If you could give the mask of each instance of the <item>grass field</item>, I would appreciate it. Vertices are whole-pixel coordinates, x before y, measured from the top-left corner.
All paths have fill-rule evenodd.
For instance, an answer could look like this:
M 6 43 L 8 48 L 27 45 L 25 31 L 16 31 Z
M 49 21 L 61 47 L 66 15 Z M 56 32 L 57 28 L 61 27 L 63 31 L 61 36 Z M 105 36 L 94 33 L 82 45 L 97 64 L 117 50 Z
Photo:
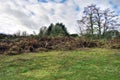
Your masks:
M 33 53 L 25 54 L 10 56 L 4 55 L 0 55 L 0 80 L 120 80 L 120 50 L 118 50 L 102 49 L 96 48 L 94 49 L 77 50 L 73 51 L 55 51 L 45 52 Z

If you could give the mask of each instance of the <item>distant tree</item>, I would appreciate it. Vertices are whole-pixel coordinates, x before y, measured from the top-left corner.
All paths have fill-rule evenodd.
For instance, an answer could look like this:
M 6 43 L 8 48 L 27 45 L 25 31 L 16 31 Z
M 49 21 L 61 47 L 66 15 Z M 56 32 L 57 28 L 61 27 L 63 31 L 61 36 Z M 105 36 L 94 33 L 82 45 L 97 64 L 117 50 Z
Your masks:
M 118 30 L 110 30 L 105 33 L 105 37 L 108 39 L 112 39 L 116 38 L 120 36 L 120 34 Z
M 33 35 L 37 35 L 35 31 L 33 31 Z
M 71 37 L 79 37 L 79 35 L 77 34 L 70 34 Z
M 65 26 L 65 25 L 62 24 L 64 23 L 56 23 L 56 25 L 55 26 L 57 31 L 59 32 L 58 35 L 68 36 L 69 35 Z M 59 28 L 59 29 L 58 30 L 58 28 Z
M 18 32 L 14 33 L 14 36 L 18 37 L 16 36 L 21 36 L 21 32 L 20 31 L 16 31 Z
M 91 34 L 92 38 L 93 37 L 94 31 L 94 26 L 95 20 L 94 22 L 94 17 L 96 6 L 97 5 L 93 5 L 92 3 L 92 5 L 85 7 L 83 12 L 84 14 L 84 18 L 83 16 L 84 19 L 82 20 L 86 20 L 85 23 L 86 21 L 85 25 L 86 23 L 86 28 L 88 33 Z
M 119 19 L 117 15 L 115 15 L 114 11 L 112 11 L 109 9 L 102 10 L 98 7 L 95 6 L 97 5 L 93 5 L 92 3 L 92 5 L 85 7 L 83 13 L 83 17 L 79 20 L 77 20 L 77 22 L 79 25 L 80 34 L 82 35 L 86 35 L 92 38 L 96 37 L 97 34 L 99 39 L 100 38 L 103 36 L 104 37 L 106 32 L 112 29 L 113 30 L 115 30 L 115 28 L 120 26 Z
M 26 37 L 27 36 L 27 32 L 25 31 L 23 31 L 21 35 L 21 36 Z
M 40 37 L 45 37 L 46 35 L 47 29 L 48 28 L 44 26 L 40 28 L 38 35 Z
M 54 24 L 52 22 L 48 28 L 46 33 L 48 34 L 46 35 L 50 35 L 53 27 L 54 27 Z
M 33 30 L 33 34 L 30 34 L 29 37 L 32 38 L 38 38 L 38 34 L 34 31 Z
M 96 7 L 94 11 L 95 11 L 95 17 L 94 15 L 95 19 L 95 25 L 98 33 L 98 37 L 101 38 L 102 32 L 102 26 L 103 22 L 102 24 L 103 18 L 103 12 L 104 11 L 100 10 L 100 8 Z
M 114 29 L 117 25 L 118 20 L 117 22 L 118 19 L 117 15 L 115 15 L 114 11 L 111 11 L 110 9 L 105 9 L 103 14 L 104 18 L 103 29 L 103 36 L 105 36 L 105 33 L 110 29 Z
M 84 29 L 85 27 L 84 18 L 80 19 L 82 20 L 77 20 L 78 28 L 79 29 L 77 29 L 80 36 L 83 36 L 85 30 Z
M 66 26 L 61 23 L 56 23 L 55 25 L 53 24 L 50 25 L 47 30 L 47 35 L 50 36 L 56 37 L 61 36 L 68 36 L 69 34 L 67 31 L 66 27 L 64 27 Z

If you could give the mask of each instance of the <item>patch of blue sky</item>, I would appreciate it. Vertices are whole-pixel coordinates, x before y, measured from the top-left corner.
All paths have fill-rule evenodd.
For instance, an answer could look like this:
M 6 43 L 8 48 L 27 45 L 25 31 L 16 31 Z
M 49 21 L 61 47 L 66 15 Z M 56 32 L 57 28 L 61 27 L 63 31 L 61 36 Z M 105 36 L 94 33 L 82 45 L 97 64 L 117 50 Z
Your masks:
M 120 14 L 120 10 L 118 5 L 114 4 L 111 0 L 109 0 L 109 5 L 110 3 L 112 7 L 116 12 L 116 14 Z
M 118 9 L 118 5 L 114 5 L 112 6 L 114 9 Z
M 116 10 L 115 13 L 116 15 L 120 15 L 120 10 Z
M 48 3 L 48 0 L 38 0 L 38 2 Z
M 67 1 L 68 0 L 49 0 L 52 2 L 63 3 Z
M 76 6 L 75 10 L 78 11 L 80 11 L 80 7 L 78 6 Z
M 67 1 L 68 0 L 60 0 L 60 3 L 63 3 Z
M 118 5 L 114 4 L 111 0 L 109 0 L 109 5 L 110 3 L 113 9 L 118 9 Z
M 109 4 L 113 5 L 113 2 L 110 0 L 109 3 Z
M 68 0 L 38 0 L 38 2 L 48 3 L 49 2 L 62 3 L 66 2 Z
M 120 15 L 120 10 L 118 12 Z

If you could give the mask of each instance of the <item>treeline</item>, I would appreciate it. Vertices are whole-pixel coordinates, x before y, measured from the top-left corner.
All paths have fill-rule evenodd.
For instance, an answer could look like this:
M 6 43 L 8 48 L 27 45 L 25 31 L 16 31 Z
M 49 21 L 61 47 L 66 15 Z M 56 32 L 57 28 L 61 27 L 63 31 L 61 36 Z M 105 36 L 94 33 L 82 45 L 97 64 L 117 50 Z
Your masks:
M 95 48 L 93 47 L 105 48 L 120 49 L 120 38 L 118 35 L 116 38 L 107 40 L 105 39 L 97 39 L 92 37 L 88 37 L 83 35 L 84 36 L 79 36 L 76 34 L 74 34 L 70 35 L 65 27 L 62 23 L 58 23 L 54 24 L 51 24 L 48 28 L 46 27 L 42 27 L 40 30 L 38 34 L 27 35 L 26 31 L 25 33 L 24 31 L 21 35 L 20 32 L 16 34 L 12 35 L 0 34 L 0 54 L 5 54 L 12 55 L 24 53 L 43 51 L 58 50 L 75 50 L 83 48 Z
M 35 33 L 30 35 L 25 32 L 20 32 L 20 31 L 12 35 L 2 34 L 0 34 L 0 54 L 9 54 L 9 55 L 25 53 L 42 51 L 57 50 L 73 50 L 83 48 L 87 48 L 96 47 L 105 48 L 120 49 L 120 32 L 116 29 L 120 26 L 118 20 L 119 20 L 117 15 L 116 15 L 109 9 L 102 10 L 95 5 L 91 5 L 84 8 L 83 17 L 79 20 L 77 20 L 78 25 L 79 25 L 77 30 L 79 30 L 79 33 L 77 34 L 69 34 L 69 31 L 68 33 L 67 29 L 63 23 L 58 23 L 54 24 L 52 23 L 47 27 L 41 27 L 38 34 Z

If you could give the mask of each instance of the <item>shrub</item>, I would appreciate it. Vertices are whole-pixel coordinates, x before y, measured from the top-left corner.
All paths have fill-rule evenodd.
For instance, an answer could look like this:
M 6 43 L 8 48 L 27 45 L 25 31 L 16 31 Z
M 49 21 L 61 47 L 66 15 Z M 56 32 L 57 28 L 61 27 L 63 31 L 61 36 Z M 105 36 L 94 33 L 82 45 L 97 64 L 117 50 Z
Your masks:
M 6 52 L 6 54 L 11 55 L 13 55 L 20 54 L 22 50 L 22 49 L 18 47 L 20 46 L 15 46 L 17 45 L 13 46 Z
M 120 44 L 114 44 L 110 47 L 113 49 L 120 49 Z
M 36 50 L 31 46 L 30 45 L 29 50 L 30 52 L 34 52 Z
M 0 54 L 2 54 L 9 49 L 9 45 L 5 43 L 0 43 Z

